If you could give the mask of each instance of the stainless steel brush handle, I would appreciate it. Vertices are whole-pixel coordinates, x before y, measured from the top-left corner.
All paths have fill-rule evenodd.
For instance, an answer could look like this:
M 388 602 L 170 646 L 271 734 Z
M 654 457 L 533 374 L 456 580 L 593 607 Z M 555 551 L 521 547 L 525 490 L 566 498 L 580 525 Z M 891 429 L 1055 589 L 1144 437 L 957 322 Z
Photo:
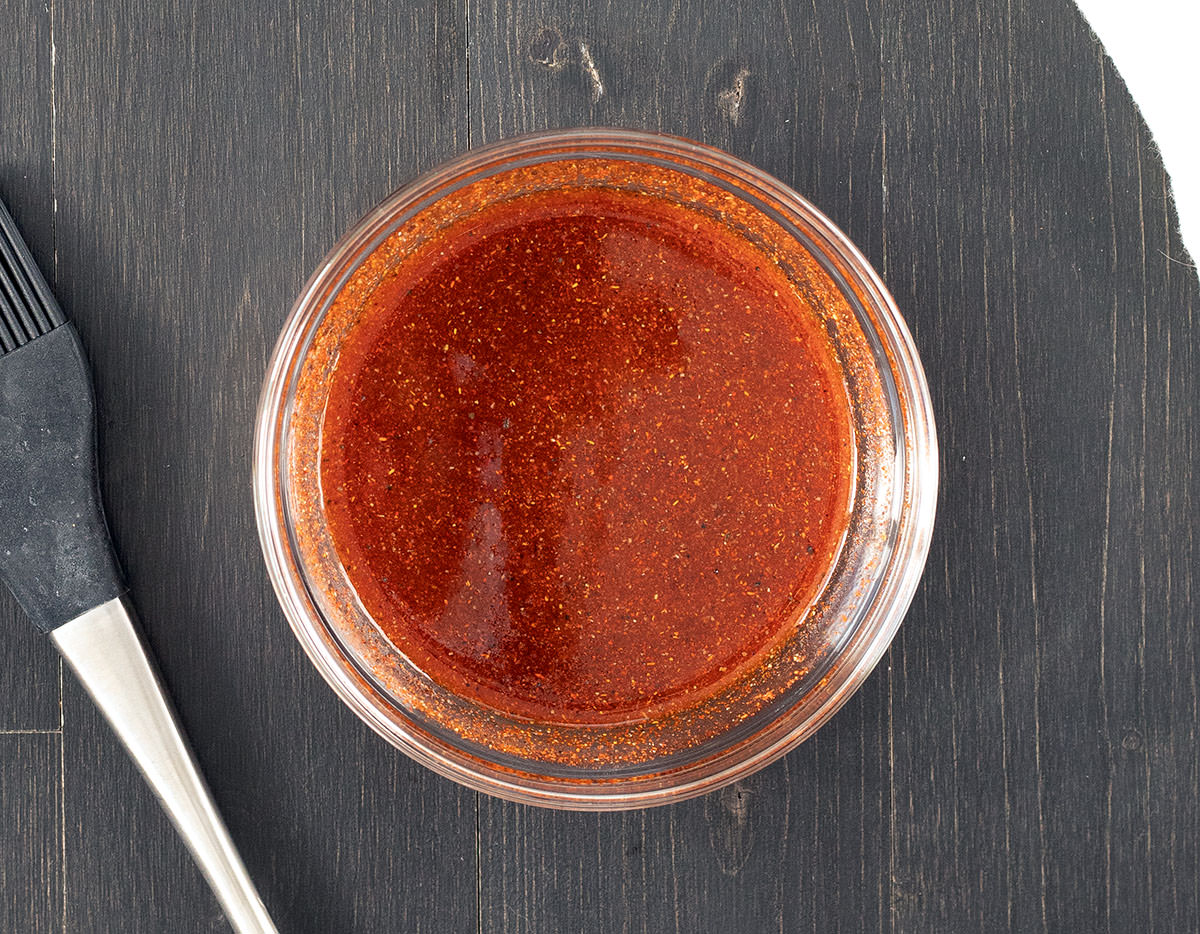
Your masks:
M 114 598 L 51 631 L 51 638 L 105 716 L 158 797 L 210 883 L 234 930 L 241 934 L 278 934 L 241 860 L 218 813 L 139 634 L 125 598 Z

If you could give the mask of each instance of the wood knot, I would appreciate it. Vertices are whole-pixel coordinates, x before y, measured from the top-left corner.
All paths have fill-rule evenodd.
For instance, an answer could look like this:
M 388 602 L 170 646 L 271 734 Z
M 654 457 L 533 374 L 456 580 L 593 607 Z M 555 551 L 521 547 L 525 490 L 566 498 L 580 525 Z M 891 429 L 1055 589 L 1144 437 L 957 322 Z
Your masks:
M 744 67 L 740 67 L 734 76 L 730 86 L 718 92 L 717 99 L 718 106 L 733 126 L 737 127 L 742 117 L 747 97 L 747 82 L 750 76 L 750 71 Z
M 576 66 L 587 83 L 592 104 L 597 104 L 607 91 L 600 70 L 587 40 L 583 38 L 566 38 L 559 29 L 547 25 L 540 28 L 529 41 L 527 54 L 530 62 L 557 74 L 572 65 Z
M 569 54 L 568 45 L 558 30 L 551 26 L 542 26 L 529 42 L 528 55 L 531 62 L 553 71 L 560 71 L 568 64 Z
M 710 825 L 710 842 L 721 870 L 725 875 L 736 876 L 745 865 L 755 846 L 755 836 L 751 814 L 751 788 L 740 782 L 735 782 L 714 795 L 716 807 L 710 807 L 708 814 Z

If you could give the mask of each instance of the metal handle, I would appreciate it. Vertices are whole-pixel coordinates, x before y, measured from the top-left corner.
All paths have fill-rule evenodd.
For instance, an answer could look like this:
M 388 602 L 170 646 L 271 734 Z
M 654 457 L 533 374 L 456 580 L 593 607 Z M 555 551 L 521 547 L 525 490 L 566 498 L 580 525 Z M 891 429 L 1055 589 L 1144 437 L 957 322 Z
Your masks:
M 121 740 L 161 802 L 210 883 L 237 934 L 278 934 L 221 820 L 132 618 L 131 609 L 122 597 L 108 601 L 54 630 L 51 635 L 56 645 Z

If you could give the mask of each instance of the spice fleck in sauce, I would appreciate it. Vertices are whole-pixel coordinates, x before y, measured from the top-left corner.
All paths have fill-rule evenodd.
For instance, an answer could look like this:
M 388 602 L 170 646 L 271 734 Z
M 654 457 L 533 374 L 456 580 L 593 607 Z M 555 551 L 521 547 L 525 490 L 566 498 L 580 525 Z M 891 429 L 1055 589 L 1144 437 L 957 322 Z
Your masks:
M 379 286 L 342 343 L 323 422 L 320 469 L 326 516 L 337 554 L 364 607 L 394 645 L 442 687 L 516 716 L 559 723 L 619 722 L 699 702 L 735 678 L 796 627 L 830 570 L 846 526 L 852 458 L 847 394 L 822 320 L 784 276 L 752 243 L 705 214 L 657 198 L 613 189 L 575 189 L 529 195 L 487 207 L 436 236 L 419 259 Z

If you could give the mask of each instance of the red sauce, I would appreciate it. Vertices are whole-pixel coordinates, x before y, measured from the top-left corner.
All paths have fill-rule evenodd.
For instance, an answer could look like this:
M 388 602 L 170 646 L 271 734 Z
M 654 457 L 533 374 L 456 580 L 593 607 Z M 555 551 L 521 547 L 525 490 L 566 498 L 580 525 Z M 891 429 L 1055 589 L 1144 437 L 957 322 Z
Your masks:
M 403 273 L 380 286 L 342 343 L 322 427 L 320 471 L 326 516 L 337 554 L 363 605 L 392 643 L 431 678 L 452 691 L 512 714 L 546 722 L 616 722 L 697 703 L 728 683 L 793 630 L 829 572 L 846 528 L 852 455 L 847 394 L 822 321 L 781 272 L 745 238 L 696 211 L 646 195 L 575 188 L 490 205 L 438 235 Z

